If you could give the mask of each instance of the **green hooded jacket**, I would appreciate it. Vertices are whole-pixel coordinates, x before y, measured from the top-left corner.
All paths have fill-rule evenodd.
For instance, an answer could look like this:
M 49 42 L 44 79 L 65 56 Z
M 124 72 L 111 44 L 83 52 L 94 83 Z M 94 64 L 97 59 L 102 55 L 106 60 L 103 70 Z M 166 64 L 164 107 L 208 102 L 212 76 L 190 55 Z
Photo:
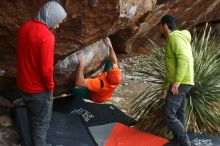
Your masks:
M 177 30 L 172 32 L 171 32 L 168 37 L 165 51 L 165 55 L 166 71 L 165 78 L 163 84 L 163 89 L 167 89 L 167 87 L 171 84 L 175 83 L 184 84 L 194 85 L 194 62 L 192 53 L 191 42 L 191 37 L 190 32 L 186 30 L 182 30 L 182 31 Z

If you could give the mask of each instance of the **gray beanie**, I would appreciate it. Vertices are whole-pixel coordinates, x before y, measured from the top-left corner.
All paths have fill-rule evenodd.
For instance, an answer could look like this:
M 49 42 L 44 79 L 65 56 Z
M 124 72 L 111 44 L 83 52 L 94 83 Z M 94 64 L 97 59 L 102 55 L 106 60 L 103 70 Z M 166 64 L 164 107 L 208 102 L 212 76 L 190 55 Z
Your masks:
M 36 18 L 40 21 L 48 26 L 48 28 L 52 28 L 54 25 L 59 23 L 65 18 L 67 14 L 64 9 L 58 2 L 54 1 L 50 1 L 46 3 L 40 8 L 40 9 Z

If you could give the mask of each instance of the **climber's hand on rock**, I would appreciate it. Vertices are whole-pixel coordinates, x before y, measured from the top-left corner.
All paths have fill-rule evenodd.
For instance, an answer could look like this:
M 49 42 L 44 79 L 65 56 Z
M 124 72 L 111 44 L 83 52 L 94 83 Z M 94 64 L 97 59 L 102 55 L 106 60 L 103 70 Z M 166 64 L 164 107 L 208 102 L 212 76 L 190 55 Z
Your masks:
M 80 66 L 84 66 L 85 65 L 85 61 L 83 55 L 82 51 L 81 53 L 80 51 L 77 55 L 79 63 Z
M 107 46 L 111 47 L 112 48 L 113 48 L 110 40 L 109 37 L 106 37 L 104 40 Z

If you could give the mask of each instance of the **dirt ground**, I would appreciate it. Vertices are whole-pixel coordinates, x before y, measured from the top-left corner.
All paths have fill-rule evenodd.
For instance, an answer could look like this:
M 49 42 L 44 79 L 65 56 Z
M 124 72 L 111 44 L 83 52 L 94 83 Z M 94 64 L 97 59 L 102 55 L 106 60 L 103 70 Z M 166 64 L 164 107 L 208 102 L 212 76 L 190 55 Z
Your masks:
M 139 79 L 128 79 L 122 82 L 122 83 L 116 90 L 112 97 L 107 103 L 110 103 L 116 106 L 124 112 L 129 114 L 130 108 L 131 110 L 132 102 L 135 98 L 137 96 L 142 92 L 145 90 L 147 84 L 148 83 L 144 81 Z
M 136 72 L 134 72 L 137 67 L 137 66 L 142 60 L 144 54 L 146 58 L 148 54 L 148 50 L 142 51 L 144 50 L 141 51 L 133 52 L 133 54 L 129 56 L 118 56 L 119 60 L 118 62 L 119 66 L 122 71 L 123 77 L 122 83 L 116 89 L 112 97 L 107 103 L 110 103 L 116 106 L 124 112 L 128 114 L 129 114 L 130 111 L 132 106 L 132 102 L 135 98 L 136 97 L 145 90 L 149 84 L 144 78 L 145 77 L 139 77 Z

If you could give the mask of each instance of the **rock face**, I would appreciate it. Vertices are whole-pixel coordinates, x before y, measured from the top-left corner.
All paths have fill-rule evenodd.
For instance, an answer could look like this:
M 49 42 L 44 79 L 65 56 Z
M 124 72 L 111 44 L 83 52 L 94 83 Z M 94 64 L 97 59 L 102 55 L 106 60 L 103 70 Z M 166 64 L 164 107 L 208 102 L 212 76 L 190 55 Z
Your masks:
M 84 71 L 85 76 L 87 76 L 91 75 L 104 65 L 109 55 L 109 49 L 104 39 L 101 39 L 101 40 L 94 43 L 88 46 L 77 52 L 70 55 L 64 59 L 57 62 L 55 66 L 55 82 L 56 86 L 54 92 L 54 96 L 58 96 L 64 93 L 68 94 L 74 86 L 75 76 L 76 71 L 79 64 L 80 59 L 84 62 L 85 66 Z
M 160 28 L 158 25 L 161 17 L 167 14 L 171 14 L 177 17 L 178 23 L 178 27 L 182 29 L 184 28 L 189 29 L 193 29 L 197 24 L 215 21 L 219 23 L 220 17 L 219 12 L 220 4 L 220 0 L 212 0 L 208 1 L 204 0 L 197 0 L 193 1 L 189 0 L 157 0 L 156 6 L 153 11 L 143 19 L 139 19 L 141 23 L 138 23 L 139 25 L 132 26 L 125 29 L 121 30 L 113 35 L 113 44 L 115 48 L 120 50 L 120 52 L 129 52 L 136 49 L 141 48 L 146 45 L 146 40 L 151 38 L 157 39 L 160 34 Z M 217 23 L 214 25 L 218 25 Z
M 151 11 L 156 0 L 142 0 L 141 3 L 134 0 L 126 0 L 128 1 L 120 0 L 82 0 L 78 1 L 68 0 L 60 0 L 60 2 L 64 7 L 68 14 L 67 21 L 63 24 L 59 30 L 55 32 L 56 39 L 55 54 L 55 61 L 63 59 L 72 53 L 86 46 L 120 30 L 125 28 L 139 20 L 142 16 L 147 14 Z M 16 71 L 16 65 L 15 56 L 16 48 L 16 31 L 22 23 L 30 19 L 35 17 L 41 5 L 43 5 L 47 0 L 22 0 L 18 1 L 14 0 L 0 0 L 0 7 L 1 11 L 0 16 L 0 81 L 1 94 L 9 98 L 13 98 L 11 97 L 17 95 L 11 91 L 17 90 L 14 84 Z
M 74 52 L 107 36 L 110 35 L 114 48 L 119 52 L 125 52 L 129 53 L 132 50 L 141 47 L 146 39 L 158 36 L 159 30 L 157 24 L 162 16 L 169 13 L 175 15 L 180 22 L 179 26 L 184 27 L 191 28 L 199 23 L 208 21 L 219 20 L 220 16 L 217 11 L 220 7 L 220 0 L 211 1 L 203 0 L 197 0 L 193 1 L 189 0 L 123 0 L 80 0 L 76 1 L 72 0 L 59 0 L 66 10 L 68 14 L 67 20 L 55 34 L 56 38 L 55 55 L 55 60 L 56 62 L 63 59 Z M 17 95 L 15 83 L 16 65 L 15 57 L 16 47 L 16 31 L 22 23 L 27 20 L 35 17 L 39 9 L 47 0 L 0 0 L 0 11 L 1 9 L 0 18 L 0 95 L 7 97 L 13 100 L 13 97 Z

